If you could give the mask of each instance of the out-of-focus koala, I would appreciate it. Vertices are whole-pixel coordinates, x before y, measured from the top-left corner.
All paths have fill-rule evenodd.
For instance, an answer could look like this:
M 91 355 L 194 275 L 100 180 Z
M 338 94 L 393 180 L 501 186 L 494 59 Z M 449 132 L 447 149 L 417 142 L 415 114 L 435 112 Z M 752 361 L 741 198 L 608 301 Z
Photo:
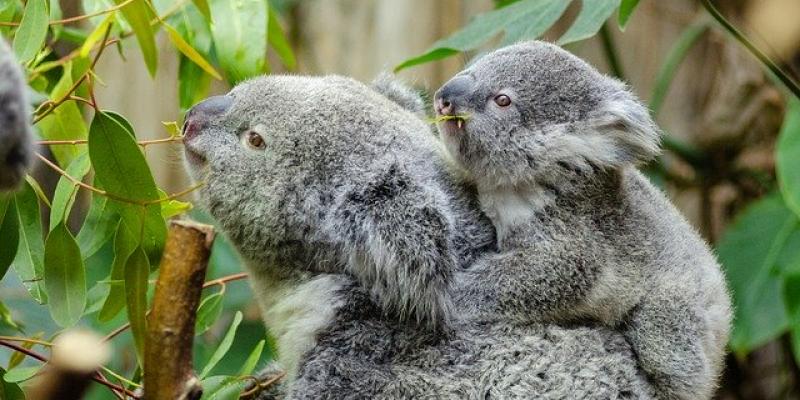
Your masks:
M 32 136 L 29 118 L 31 113 L 26 93 L 26 85 L 23 74 L 11 50 L 4 40 L 0 37 L 0 191 L 10 190 L 16 188 L 32 163 Z
M 201 203 L 210 211 L 244 257 L 267 327 L 277 341 L 279 367 L 288 371 L 284 386 L 262 397 L 354 399 L 359 398 L 539 398 L 652 399 L 652 388 L 638 368 L 624 336 L 605 326 L 562 326 L 536 323 L 520 325 L 502 318 L 491 324 L 464 318 L 467 301 L 451 303 L 450 295 L 461 296 L 468 292 L 455 285 L 478 257 L 494 249 L 494 232 L 489 221 L 480 213 L 472 193 L 451 176 L 435 136 L 424 120 L 364 85 L 343 77 L 268 76 L 243 82 L 226 95 L 205 100 L 188 112 L 184 129 L 187 163 L 193 178 L 207 183 L 201 191 Z M 386 93 L 404 105 L 415 104 L 401 87 Z
M 731 321 L 730 301 L 719 265 L 706 244 L 663 195 L 635 167 L 658 154 L 659 132 L 647 110 L 621 82 L 603 75 L 583 61 L 553 44 L 527 41 L 485 55 L 445 84 L 434 96 L 441 137 L 450 155 L 477 186 L 479 201 L 497 231 L 500 254 L 483 260 L 466 272 L 468 299 L 473 299 L 472 312 L 494 319 L 501 315 L 512 319 L 561 322 L 592 320 L 624 330 L 641 364 L 658 389 L 660 399 L 703 399 L 711 396 L 720 372 Z

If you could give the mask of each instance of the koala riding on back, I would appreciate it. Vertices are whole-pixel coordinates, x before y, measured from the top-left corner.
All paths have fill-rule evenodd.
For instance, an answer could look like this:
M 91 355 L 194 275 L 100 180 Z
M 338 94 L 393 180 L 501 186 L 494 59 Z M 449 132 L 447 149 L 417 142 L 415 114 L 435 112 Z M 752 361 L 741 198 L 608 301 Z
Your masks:
M 720 371 L 731 320 L 730 302 L 720 267 L 706 244 L 663 195 L 635 167 L 657 155 L 659 132 L 647 110 L 621 82 L 603 75 L 583 61 L 556 46 L 541 42 L 527 42 L 500 49 L 483 57 L 450 80 L 435 95 L 435 106 L 441 120 L 438 126 L 447 151 L 477 187 L 480 205 L 496 227 L 500 254 L 483 261 L 466 272 L 464 299 L 482 299 L 471 304 L 471 312 L 493 318 L 499 315 L 521 320 L 573 322 L 596 321 L 623 331 L 633 347 L 641 366 L 665 399 L 709 399 Z

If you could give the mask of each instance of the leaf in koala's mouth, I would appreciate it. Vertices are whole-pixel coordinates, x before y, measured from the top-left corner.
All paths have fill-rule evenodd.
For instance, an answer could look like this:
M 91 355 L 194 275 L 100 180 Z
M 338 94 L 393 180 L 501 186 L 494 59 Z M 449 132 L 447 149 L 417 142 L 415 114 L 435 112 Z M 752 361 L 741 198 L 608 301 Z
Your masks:
M 467 114 L 461 114 L 459 115 L 438 115 L 437 117 L 430 120 L 431 123 L 437 123 L 445 121 L 455 121 L 459 129 L 461 129 L 463 124 L 471 117 Z

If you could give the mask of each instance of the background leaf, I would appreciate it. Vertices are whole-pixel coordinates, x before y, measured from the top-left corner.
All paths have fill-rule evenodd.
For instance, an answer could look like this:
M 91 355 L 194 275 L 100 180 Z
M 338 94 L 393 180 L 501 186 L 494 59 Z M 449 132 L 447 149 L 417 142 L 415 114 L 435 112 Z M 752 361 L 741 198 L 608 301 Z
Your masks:
M 79 248 L 72 235 L 63 223 L 59 223 L 49 234 L 45 246 L 44 260 L 45 268 L 45 285 L 48 295 L 51 314 L 55 322 L 64 327 L 73 326 L 82 316 L 86 303 L 86 294 L 87 290 L 85 272 Z
M 87 138 L 87 128 L 80 110 L 75 101 L 69 99 L 42 119 L 37 125 L 43 138 L 49 140 L 71 140 Z M 69 145 L 51 146 L 51 151 L 59 165 L 65 168 L 81 153 L 86 151 L 86 145 Z M 74 82 L 72 76 L 74 63 L 68 62 L 64 64 L 62 75 L 50 95 L 51 101 L 58 101 L 67 95 Z
M 28 182 L 15 194 L 13 204 L 13 215 L 16 216 L 19 228 L 19 245 L 16 256 L 12 264 L 13 268 L 31 295 L 38 303 L 45 304 L 47 298 L 41 281 L 44 274 L 44 248 L 41 219 L 38 198 L 31 184 Z
M 211 30 L 218 60 L 229 82 L 234 84 L 243 80 L 263 73 L 266 63 L 267 37 L 267 25 L 268 19 L 266 2 L 258 0 L 212 0 L 210 4 L 214 23 Z
M 46 0 L 29 0 L 26 4 L 22 19 L 14 37 L 13 46 L 14 51 L 18 59 L 22 62 L 27 62 L 34 58 L 42 47 L 46 38 L 48 27 L 48 13 Z
M 575 21 L 565 34 L 558 40 L 558 44 L 562 45 L 586 39 L 593 36 L 597 33 L 608 18 L 610 17 L 620 4 L 620 0 L 583 0 L 580 12 Z
M 61 175 L 57 184 L 52 200 L 50 216 L 50 225 L 51 229 L 60 223 L 66 221 L 68 217 L 79 189 L 70 180 Z M 69 165 L 66 170 L 68 175 L 77 179 L 82 180 L 84 176 L 88 174 L 90 167 L 90 161 L 87 151 L 76 157 Z
M 222 311 L 223 292 L 218 292 L 205 297 L 200 304 L 196 316 L 195 331 L 195 335 L 199 335 L 207 331 L 217 320 L 220 316 Z
M 201 380 L 206 377 L 227 352 L 230 348 L 233 342 L 237 329 L 243 318 L 241 311 L 237 311 L 231 324 L 225 336 L 203 369 L 199 376 Z
M 126 262 L 124 273 L 125 281 L 124 285 L 126 297 L 126 306 L 139 362 L 139 365 L 142 365 L 145 343 L 146 323 L 148 279 L 150 265 L 147 256 L 141 247 L 137 247 L 132 253 Z
M 800 100 L 790 97 L 787 106 L 784 123 L 779 136 L 776 151 L 776 170 L 781 190 L 787 204 L 795 213 L 798 216 L 800 216 Z
M 619 10 L 618 19 L 619 27 L 624 30 L 634 10 L 637 6 L 640 0 L 622 0 Z
M 134 32 L 136 37 L 146 65 L 151 76 L 155 76 L 157 70 L 158 60 L 158 54 L 153 29 L 150 23 L 152 17 L 146 0 L 133 1 L 121 9 L 122 13 Z M 113 0 L 117 5 L 121 4 L 126 0 Z

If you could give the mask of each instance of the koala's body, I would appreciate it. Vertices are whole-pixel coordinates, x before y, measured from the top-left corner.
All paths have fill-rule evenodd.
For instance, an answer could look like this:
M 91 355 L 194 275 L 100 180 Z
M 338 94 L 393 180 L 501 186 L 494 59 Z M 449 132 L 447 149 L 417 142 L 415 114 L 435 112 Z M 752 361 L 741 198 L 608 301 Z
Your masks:
M 211 98 L 192 108 L 184 126 L 187 162 L 194 178 L 206 182 L 200 198 L 245 258 L 267 327 L 277 341 L 279 366 L 288 372 L 283 385 L 261 397 L 356 399 L 361 398 L 620 398 L 651 399 L 652 390 L 623 336 L 607 327 L 563 327 L 547 324 L 518 325 L 504 319 L 488 325 L 461 317 L 465 304 L 450 302 L 451 293 L 466 293 L 457 284 L 478 258 L 493 251 L 495 234 L 490 222 L 479 211 L 474 195 L 451 175 L 435 137 L 424 120 L 362 84 L 347 78 L 268 76 L 241 83 L 227 95 Z M 409 92 L 393 85 L 387 94 L 408 107 Z
M 8 45 L 0 37 L 0 191 L 11 190 L 18 186 L 32 162 L 32 130 L 30 124 L 30 109 L 26 93 L 26 85 L 24 76 L 17 61 Z
M 604 76 L 583 61 L 556 46 L 541 41 L 512 45 L 484 56 L 443 86 L 434 97 L 438 113 L 452 118 L 439 124 L 441 136 L 450 155 L 476 185 L 481 206 L 497 230 L 499 254 L 481 261 L 463 275 L 466 302 L 474 298 L 469 313 L 494 321 L 499 315 L 523 321 L 597 321 L 625 332 L 641 364 L 654 383 L 662 399 L 709 399 L 720 373 L 731 320 L 731 304 L 720 267 L 706 244 L 663 195 L 635 167 L 656 155 L 658 151 L 658 131 L 645 108 L 619 81 Z

